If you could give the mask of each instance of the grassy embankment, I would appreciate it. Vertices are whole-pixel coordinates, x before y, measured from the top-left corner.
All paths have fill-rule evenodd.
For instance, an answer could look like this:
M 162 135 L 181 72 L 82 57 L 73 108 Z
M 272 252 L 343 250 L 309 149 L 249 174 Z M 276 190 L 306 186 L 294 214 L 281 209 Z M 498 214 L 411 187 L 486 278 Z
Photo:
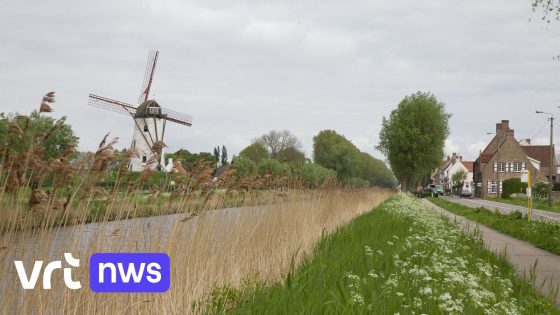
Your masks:
M 533 199 L 533 208 L 535 209 L 547 211 L 560 213 L 560 202 L 553 202 L 551 207 L 548 204 L 548 199 Z M 506 198 L 508 199 L 500 198 L 487 198 L 491 201 L 504 203 L 519 206 L 526 207 L 528 206 L 528 202 L 526 198 Z
M 524 240 L 540 248 L 556 254 L 560 254 L 560 225 L 553 222 L 534 220 L 529 224 L 527 217 L 523 216 L 520 212 L 516 212 L 506 215 L 491 211 L 485 208 L 473 208 L 445 200 L 436 198 L 428 198 L 431 202 L 451 212 L 487 226 L 503 233 L 519 239 Z
M 248 280 L 242 290 L 227 286 L 217 288 L 198 303 L 198 310 L 205 313 L 302 314 L 322 314 L 326 313 L 349 314 L 369 313 L 370 314 L 517 314 L 524 313 L 537 314 L 558 313 L 549 301 L 539 296 L 529 284 L 517 276 L 513 268 L 503 257 L 499 257 L 484 248 L 479 237 L 466 235 L 453 223 L 444 219 L 431 209 L 410 197 L 400 195 L 375 210 L 359 217 L 329 236 L 324 237 L 315 249 L 314 254 L 299 267 L 295 267 L 281 282 L 262 284 Z

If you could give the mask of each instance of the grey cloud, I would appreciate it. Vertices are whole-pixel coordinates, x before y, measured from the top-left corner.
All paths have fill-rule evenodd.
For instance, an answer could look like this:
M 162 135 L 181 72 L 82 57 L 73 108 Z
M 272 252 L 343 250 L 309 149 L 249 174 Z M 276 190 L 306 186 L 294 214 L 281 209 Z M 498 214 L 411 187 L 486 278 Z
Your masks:
M 182 147 L 194 151 L 211 151 L 215 145 L 227 144 L 230 155 L 236 153 L 254 138 L 271 129 L 290 129 L 301 139 L 307 154 L 311 155 L 312 137 L 323 129 L 335 129 L 354 141 L 361 149 L 381 157 L 374 149 L 383 115 L 388 115 L 403 97 L 418 90 L 429 90 L 446 103 L 452 113 L 451 140 L 466 157 L 472 158 L 474 144 L 487 140 L 485 132 L 491 131 L 498 120 L 509 118 L 519 137 L 533 135 L 546 117 L 533 114 L 536 107 L 553 112 L 559 104 L 551 101 L 560 98 L 557 86 L 560 64 L 551 60 L 560 50 L 560 26 L 529 20 L 532 16 L 528 1 L 447 1 L 441 0 L 419 1 L 137 1 L 2 1 L 0 5 L 0 40 L 5 44 L 0 52 L 0 83 L 4 101 L 0 111 L 31 111 L 46 91 L 57 90 L 56 116 L 66 115 L 81 138 L 81 150 L 93 150 L 107 130 L 120 137 L 123 148 L 130 143 L 132 123 L 127 117 L 87 107 L 87 94 L 94 93 L 133 103 L 138 97 L 148 50 L 155 47 L 161 54 L 151 95 L 164 106 L 194 115 L 194 127 L 168 126 L 166 142 L 172 151 Z

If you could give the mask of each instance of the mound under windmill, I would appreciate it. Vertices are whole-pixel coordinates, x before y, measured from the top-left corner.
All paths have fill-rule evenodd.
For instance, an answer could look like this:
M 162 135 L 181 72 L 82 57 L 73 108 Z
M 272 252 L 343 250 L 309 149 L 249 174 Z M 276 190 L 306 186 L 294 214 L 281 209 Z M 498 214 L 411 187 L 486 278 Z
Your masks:
M 168 121 L 188 126 L 192 126 L 192 116 L 163 108 L 154 100 L 148 99 L 151 86 L 156 66 L 158 60 L 159 52 L 151 50 L 149 54 L 143 84 L 137 106 L 100 96 L 90 94 L 88 104 L 92 106 L 127 115 L 133 118 L 134 128 L 131 148 L 135 148 L 140 155 L 131 157 L 129 165 L 129 170 L 134 171 L 141 171 L 147 168 L 155 169 L 165 171 L 163 164 L 163 139 L 165 132 L 166 121 Z

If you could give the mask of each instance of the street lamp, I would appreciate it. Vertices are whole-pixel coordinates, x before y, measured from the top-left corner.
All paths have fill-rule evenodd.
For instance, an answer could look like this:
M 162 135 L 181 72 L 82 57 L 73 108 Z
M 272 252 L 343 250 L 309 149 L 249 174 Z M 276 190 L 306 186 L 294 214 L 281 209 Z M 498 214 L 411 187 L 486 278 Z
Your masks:
M 545 112 L 536 110 L 536 114 L 543 114 L 548 115 L 550 116 L 549 121 L 550 119 L 550 151 L 549 172 L 549 189 L 548 194 L 549 192 L 548 205 L 552 207 L 552 182 L 554 161 L 552 146 L 553 148 L 553 120 L 555 119 L 552 113 Z

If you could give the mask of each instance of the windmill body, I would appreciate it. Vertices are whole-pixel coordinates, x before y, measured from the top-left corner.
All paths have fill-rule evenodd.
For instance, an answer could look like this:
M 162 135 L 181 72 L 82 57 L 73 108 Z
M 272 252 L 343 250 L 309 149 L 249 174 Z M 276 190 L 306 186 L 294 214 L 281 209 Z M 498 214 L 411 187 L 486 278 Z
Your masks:
M 161 118 L 161 108 L 157 102 L 149 99 L 137 107 L 134 117 L 133 134 L 131 148 L 135 149 L 137 154 L 131 157 L 129 166 L 129 170 L 134 171 L 142 171 L 147 167 L 152 169 L 158 166 L 158 159 L 163 166 L 163 148 L 158 149 L 155 145 L 158 141 L 163 142 L 164 128 L 164 124 L 165 120 Z
M 166 123 L 168 121 L 188 126 L 192 126 L 192 117 L 188 115 L 163 108 L 154 100 L 148 100 L 148 97 L 159 53 L 156 51 L 151 51 L 149 56 L 143 85 L 139 101 L 140 105 L 136 106 L 111 99 L 91 94 L 89 96 L 89 105 L 100 108 L 127 115 L 133 118 L 133 135 L 131 144 L 131 148 L 134 152 L 129 162 L 129 170 L 134 171 L 141 171 L 148 169 L 166 171 L 163 161 L 163 150 L 165 146 L 163 141 Z

